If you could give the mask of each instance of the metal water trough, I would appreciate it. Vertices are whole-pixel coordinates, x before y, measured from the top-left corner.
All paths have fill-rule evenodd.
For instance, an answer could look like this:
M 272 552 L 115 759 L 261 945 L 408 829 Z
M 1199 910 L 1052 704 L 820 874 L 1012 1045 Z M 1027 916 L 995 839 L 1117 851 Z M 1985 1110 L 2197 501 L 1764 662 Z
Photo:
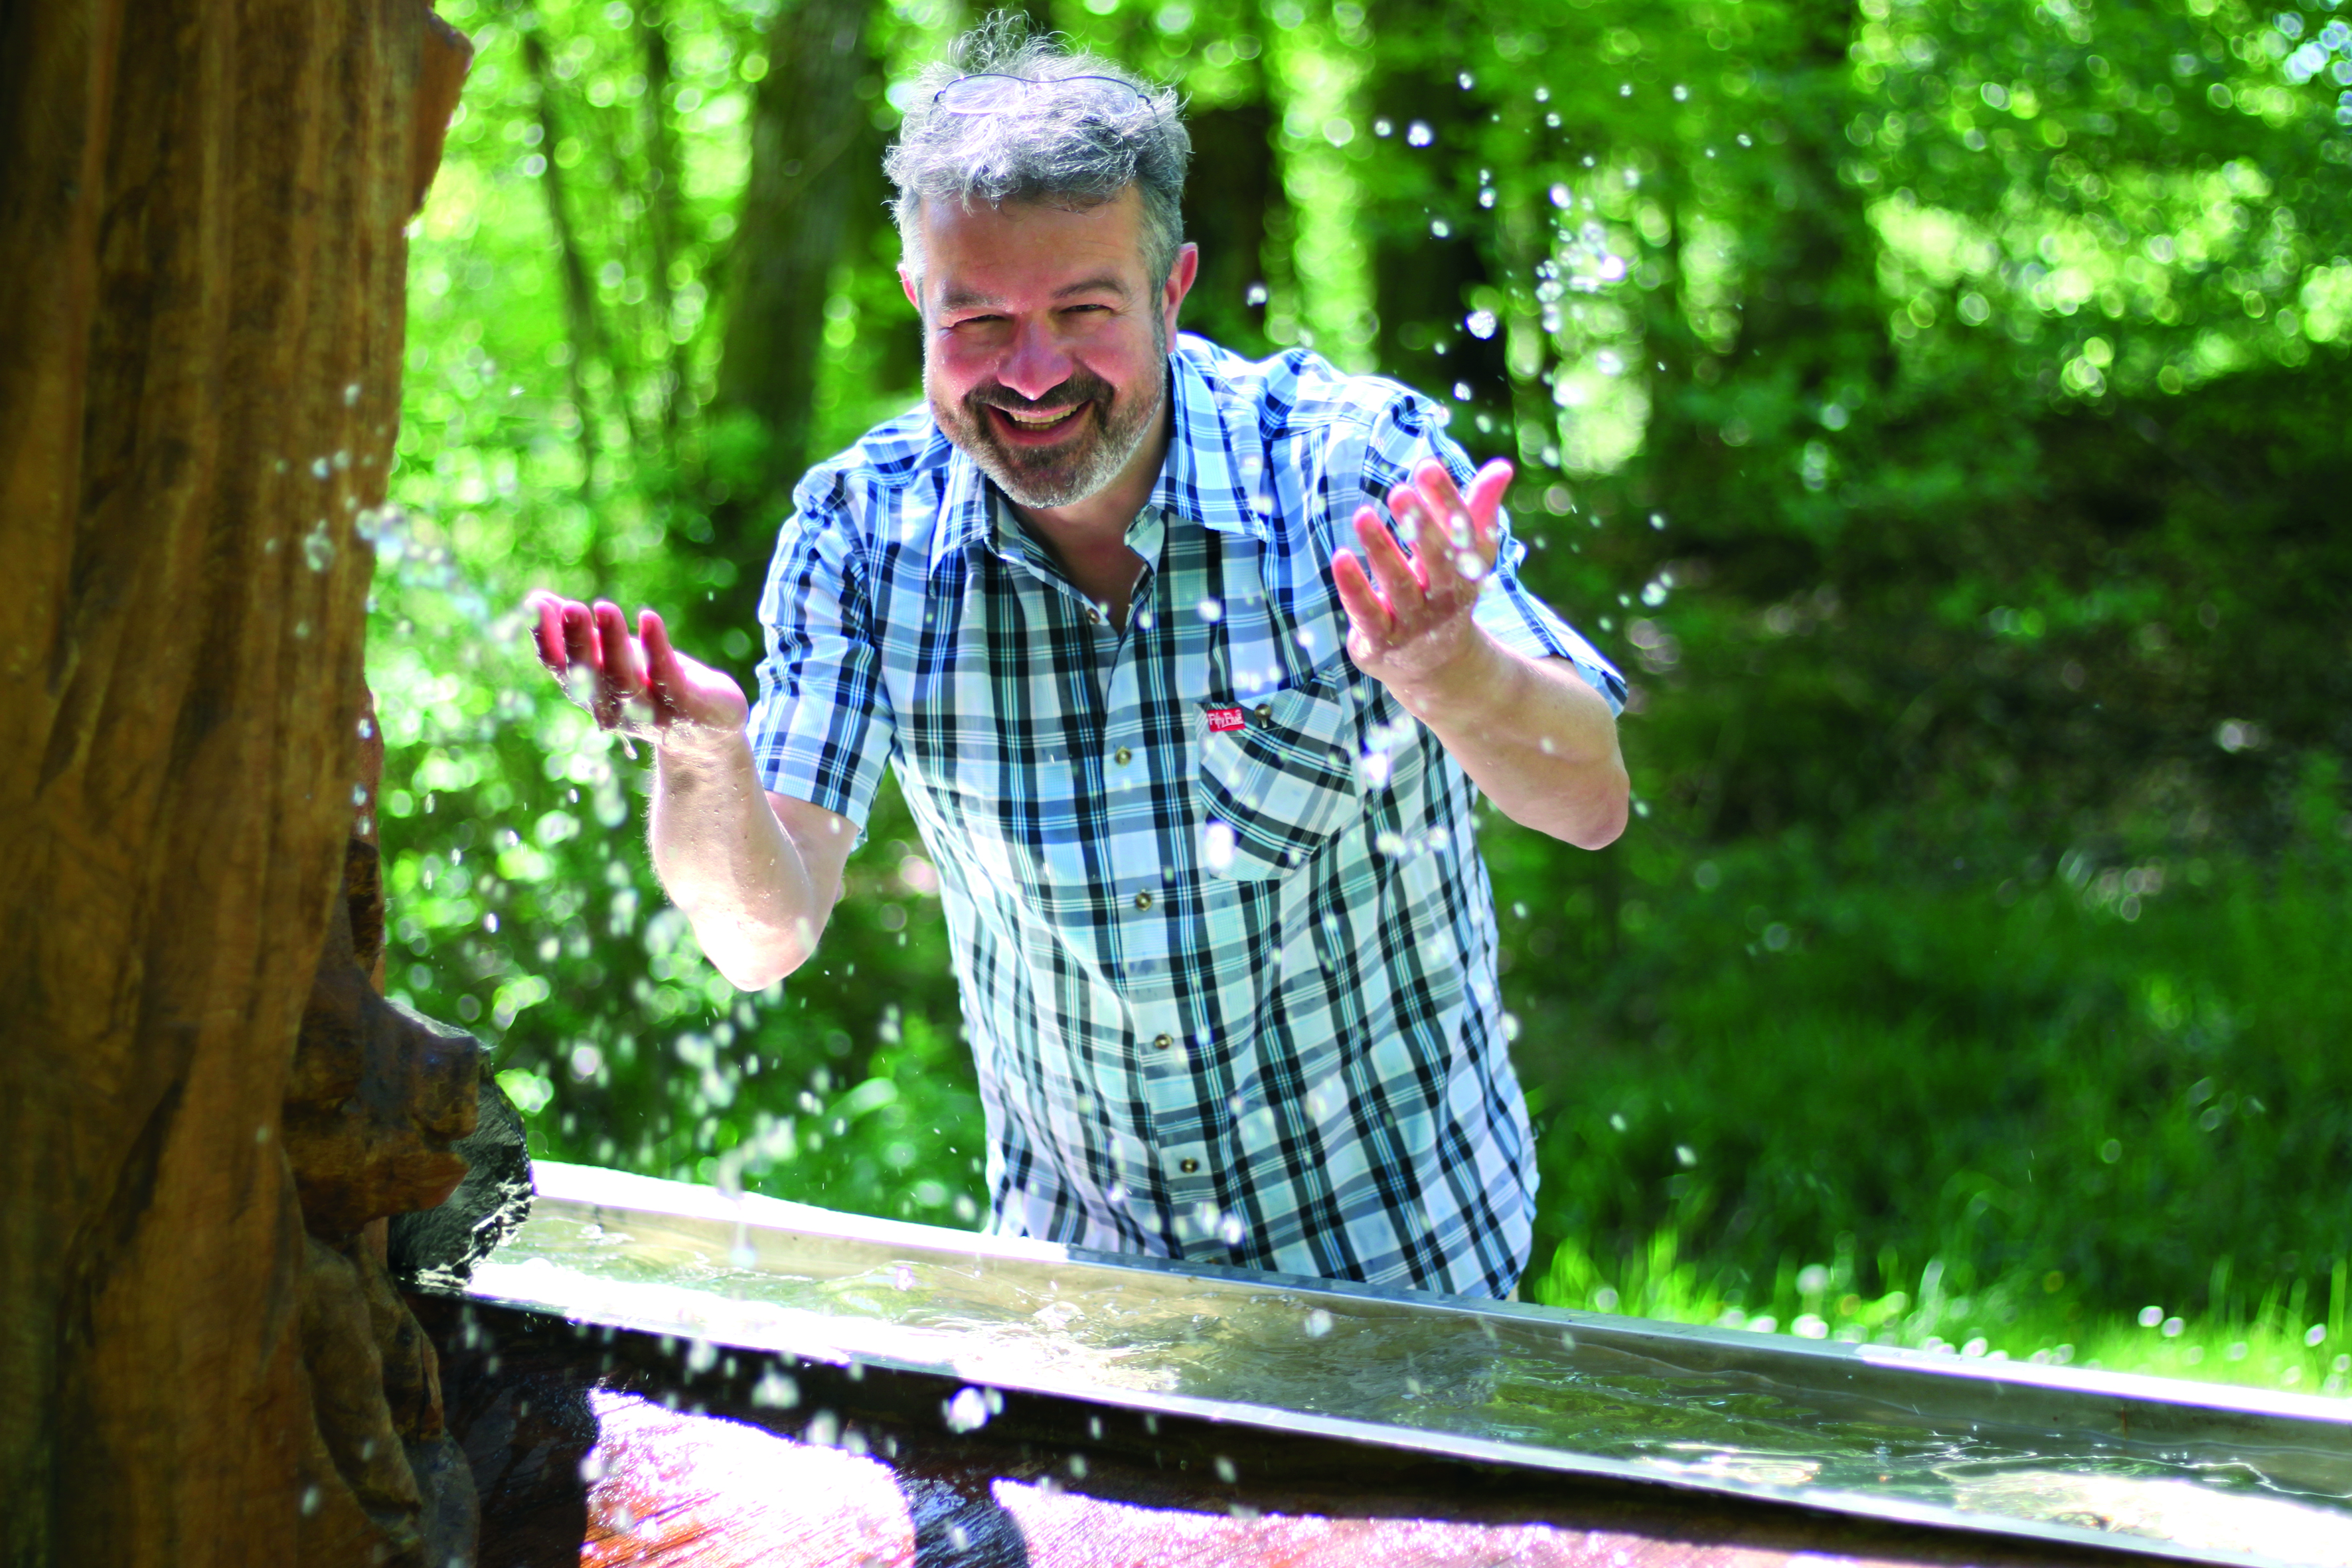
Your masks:
M 1202 1495 L 1248 1501 L 1254 1486 L 1419 1487 L 1517 1487 L 1517 1497 L 1557 1498 L 1562 1528 L 1593 1518 L 1718 1521 L 1717 1536 L 1920 1561 L 1946 1559 L 1940 1542 L 1976 1560 L 2352 1564 L 2352 1405 L 2330 1399 L 1676 1325 L 1126 1257 L 854 1215 L 600 1169 L 541 1163 L 531 1221 L 473 1278 L 467 1308 L 505 1324 L 569 1321 L 606 1343 L 659 1344 L 713 1400 L 811 1445 L 956 1447 L 1017 1440 L 1036 1475 L 1078 1478 L 1122 1466 L 1182 1469 Z

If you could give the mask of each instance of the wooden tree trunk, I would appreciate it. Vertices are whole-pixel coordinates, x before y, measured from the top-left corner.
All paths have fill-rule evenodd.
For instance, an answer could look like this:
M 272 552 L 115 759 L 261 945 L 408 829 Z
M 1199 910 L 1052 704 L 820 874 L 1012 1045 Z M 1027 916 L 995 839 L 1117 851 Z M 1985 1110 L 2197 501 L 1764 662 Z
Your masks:
M 279 1124 L 294 1047 L 336 898 L 359 767 L 362 609 L 373 557 L 360 524 L 381 503 L 397 412 L 407 222 L 436 164 L 467 48 L 416 0 L 46 0 L 0 11 L 0 546 L 8 563 L 10 622 L 0 650 L 0 1493 L 9 1498 L 8 1563 L 293 1563 L 304 1506 L 298 1466 L 316 1438 L 303 1369 L 305 1230 Z

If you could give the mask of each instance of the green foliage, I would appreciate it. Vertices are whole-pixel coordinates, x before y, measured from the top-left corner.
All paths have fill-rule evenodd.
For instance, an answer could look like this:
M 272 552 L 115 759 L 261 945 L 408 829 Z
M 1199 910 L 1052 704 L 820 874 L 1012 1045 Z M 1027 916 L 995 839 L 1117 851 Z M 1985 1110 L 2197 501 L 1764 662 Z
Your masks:
M 2332 1377 L 2351 1248 L 2342 973 L 2348 683 L 2339 611 L 2352 570 L 2341 497 L 2352 491 L 2352 27 L 2329 6 L 2269 14 L 2231 0 L 1786 0 L 1076 2 L 1051 20 L 1188 92 L 1201 152 L 1190 220 L 1207 254 L 1190 321 L 1249 353 L 1300 344 L 1445 396 L 1465 443 L 1520 465 L 1513 503 L 1535 584 L 1634 677 L 1626 738 L 1641 813 L 1623 844 L 1590 857 L 1496 823 L 1488 829 L 1523 1071 L 1538 1100 L 1545 1188 L 1531 1290 L 1546 1300 L 2054 1354 L 2203 1375 Z M 529 658 L 512 605 L 539 584 L 663 606 L 699 654 L 751 680 L 744 596 L 764 565 L 763 521 L 740 515 L 774 451 L 831 451 L 918 395 L 915 328 L 878 207 L 848 226 L 821 299 L 809 428 L 781 431 L 717 397 L 739 263 L 758 94 L 784 14 L 766 0 L 444 5 L 480 52 L 414 247 L 407 399 L 371 653 L 390 760 L 381 807 L 394 914 L 393 990 L 484 1034 L 543 1152 L 887 1214 L 974 1222 L 982 1129 L 937 899 L 911 822 L 887 787 L 817 961 L 778 989 L 740 997 L 711 971 L 655 884 L 639 830 L 647 767 L 595 735 Z M 946 7 L 917 0 L 872 11 L 847 130 L 888 132 L 891 89 L 957 25 Z

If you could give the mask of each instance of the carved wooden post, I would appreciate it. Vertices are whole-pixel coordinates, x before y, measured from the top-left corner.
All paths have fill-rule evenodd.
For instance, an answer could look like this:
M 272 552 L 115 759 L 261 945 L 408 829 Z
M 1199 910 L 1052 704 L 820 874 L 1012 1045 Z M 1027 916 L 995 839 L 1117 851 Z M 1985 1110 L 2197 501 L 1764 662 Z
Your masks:
M 9 593 L 0 635 L 0 1479 L 12 1564 L 293 1563 L 304 1529 L 302 1467 L 317 1441 L 303 1361 L 318 1355 L 316 1268 L 280 1126 L 297 1038 L 333 916 L 353 805 L 364 597 L 372 558 L 354 520 L 381 502 L 397 411 L 407 223 L 432 174 L 468 50 L 419 0 L 50 0 L 0 7 L 0 547 Z

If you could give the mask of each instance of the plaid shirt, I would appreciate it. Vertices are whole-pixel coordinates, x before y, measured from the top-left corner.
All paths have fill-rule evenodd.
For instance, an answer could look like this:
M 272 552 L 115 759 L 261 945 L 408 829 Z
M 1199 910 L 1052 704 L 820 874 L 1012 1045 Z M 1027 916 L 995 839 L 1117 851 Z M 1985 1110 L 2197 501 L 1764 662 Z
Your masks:
M 1157 489 L 1125 536 L 1145 565 L 1122 628 L 1076 590 L 982 474 L 918 410 L 885 425 L 803 479 L 779 542 L 761 611 L 769 647 L 749 735 L 766 786 L 864 824 L 884 765 L 891 763 L 936 867 L 986 1113 L 993 1230 L 1095 1247 L 1466 1294 L 1507 1294 L 1528 1260 L 1535 1182 L 1533 1140 L 1502 1036 L 1491 889 L 1473 841 L 1473 785 L 1429 732 L 1349 660 L 1329 562 L 1362 500 L 1385 495 L 1423 458 L 1470 474 L 1435 405 L 1391 382 L 1345 375 L 1303 351 L 1253 364 L 1188 334 L 1171 356 L 1171 445 Z M 1507 538 L 1475 616 L 1503 645 L 1531 657 L 1564 656 L 1617 707 L 1623 682 L 1592 647 L 1517 584 L 1524 546 Z

